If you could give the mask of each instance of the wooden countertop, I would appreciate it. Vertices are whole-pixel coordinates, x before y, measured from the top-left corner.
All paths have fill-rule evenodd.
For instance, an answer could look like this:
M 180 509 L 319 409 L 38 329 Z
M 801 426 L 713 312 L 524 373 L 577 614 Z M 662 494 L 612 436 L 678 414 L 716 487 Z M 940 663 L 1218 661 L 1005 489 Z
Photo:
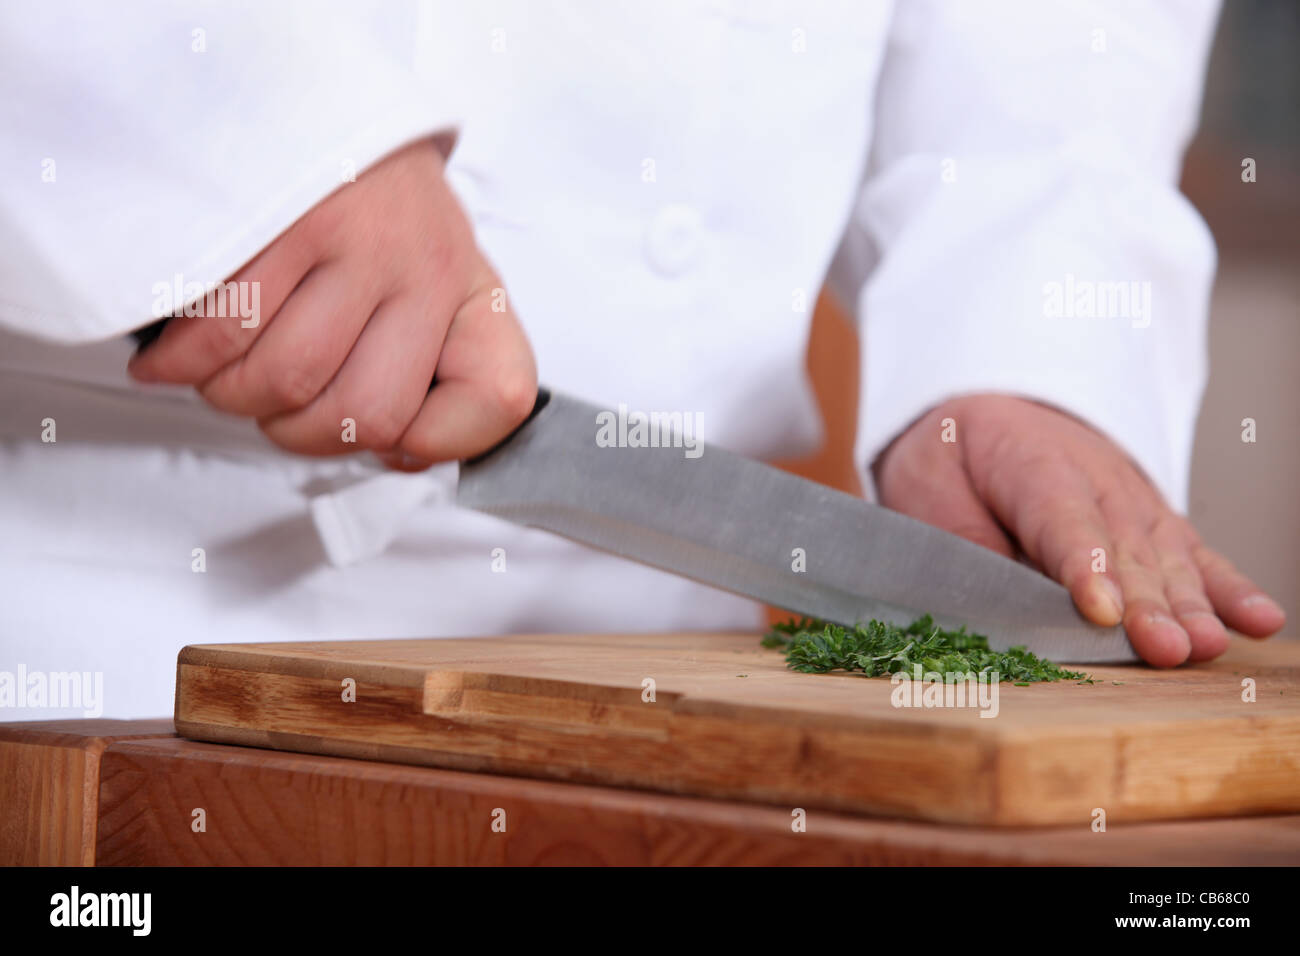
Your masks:
M 804 832 L 795 832 L 790 810 L 710 799 L 185 741 L 170 734 L 170 721 L 78 721 L 0 724 L 0 863 L 133 865 L 714 864 L 1021 865 L 1025 864 L 1176 865 L 1294 865 L 1300 862 L 1300 814 L 1114 825 L 1098 833 L 1087 824 L 1033 829 L 951 826 L 806 810 Z

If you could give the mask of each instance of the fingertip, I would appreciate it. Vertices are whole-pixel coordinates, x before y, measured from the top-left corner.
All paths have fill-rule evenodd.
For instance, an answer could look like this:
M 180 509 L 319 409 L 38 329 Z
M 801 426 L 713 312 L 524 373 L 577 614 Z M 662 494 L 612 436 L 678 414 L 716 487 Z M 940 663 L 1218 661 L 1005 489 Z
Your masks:
M 1230 641 L 1227 630 L 1217 616 L 1208 611 L 1196 611 L 1179 615 L 1178 621 L 1190 638 L 1191 650 L 1188 659 L 1192 661 L 1202 661 L 1216 658 L 1226 650 Z
M 1163 611 L 1130 608 L 1125 618 L 1125 629 L 1135 650 L 1142 659 L 1152 666 L 1166 668 L 1178 666 L 1189 658 L 1192 648 L 1190 636 L 1176 620 Z
M 1232 623 L 1237 630 L 1252 637 L 1264 637 L 1278 632 L 1286 623 L 1286 612 L 1267 595 L 1259 592 L 1243 597 L 1238 603 Z
M 1103 574 L 1097 574 L 1085 579 L 1081 587 L 1075 589 L 1074 600 L 1081 614 L 1092 623 L 1109 627 L 1120 624 L 1124 614 L 1124 603 L 1121 590 L 1114 580 Z
M 1286 624 L 1286 613 L 1277 603 L 1232 566 L 1226 558 L 1209 548 L 1201 546 L 1192 553 L 1204 579 L 1206 592 L 1220 618 L 1231 628 L 1250 637 L 1265 637 L 1277 632 Z

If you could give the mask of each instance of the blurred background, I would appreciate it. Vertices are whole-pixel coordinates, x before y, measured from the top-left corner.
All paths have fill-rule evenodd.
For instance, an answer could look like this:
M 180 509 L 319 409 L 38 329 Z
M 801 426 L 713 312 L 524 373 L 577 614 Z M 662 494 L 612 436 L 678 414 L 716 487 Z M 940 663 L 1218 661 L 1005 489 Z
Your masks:
M 1225 554 L 1288 610 L 1287 636 L 1300 637 L 1300 385 L 1300 57 L 1300 4 L 1294 0 L 1225 0 L 1211 58 L 1200 129 L 1186 156 L 1181 188 L 1209 224 L 1219 248 L 1219 267 L 1211 308 L 1209 382 L 1199 418 L 1192 469 L 1190 516 L 1208 543 Z M 817 456 L 778 464 L 848 491 L 860 488 L 851 457 L 858 396 L 857 336 L 851 319 L 853 302 L 830 284 L 818 301 L 808 347 L 808 369 L 823 412 L 828 440 Z M 1244 418 L 1256 420 L 1256 443 L 1242 442 Z M 1242 163 L 1254 158 L 1256 182 L 1242 182 Z
M 1198 426 L 1191 485 L 1191 516 L 1206 537 L 1282 602 L 1290 616 L 1286 634 L 1300 636 L 1300 400 L 1300 59 L 1300 5 L 1292 0 L 1227 0 L 1222 14 L 1207 83 L 1201 129 L 1187 156 L 1182 187 L 1207 220 L 1218 244 L 1220 260 L 1211 314 L 1210 337 L 1211 375 Z M 1259 431 L 1255 445 L 1240 442 L 1241 419 L 1255 417 Z M 1244 157 L 1256 159 L 1256 183 L 1241 183 L 1241 165 Z

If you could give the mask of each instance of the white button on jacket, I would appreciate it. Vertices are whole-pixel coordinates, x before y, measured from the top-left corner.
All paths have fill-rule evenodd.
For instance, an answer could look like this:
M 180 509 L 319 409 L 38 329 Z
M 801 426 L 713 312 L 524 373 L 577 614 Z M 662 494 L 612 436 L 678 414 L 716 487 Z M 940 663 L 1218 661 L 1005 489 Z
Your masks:
M 1063 407 L 1108 433 L 1137 460 L 1176 507 L 1185 506 L 1193 421 L 1205 375 L 1205 321 L 1215 250 L 1203 223 L 1175 188 L 1182 150 L 1194 127 L 1215 5 L 929 0 L 900 2 L 634 3 L 136 3 L 123 7 L 49 0 L 0 10 L 0 672 L 102 672 L 103 701 L 66 710 L 0 699 L 0 718 L 169 713 L 175 650 L 193 642 L 754 626 L 754 604 L 453 507 L 454 465 L 419 476 L 385 476 L 368 460 L 316 461 L 279 453 L 250 424 L 213 413 L 187 389 L 139 388 L 126 380 L 127 332 L 148 323 L 157 282 L 222 280 L 343 181 L 410 140 L 448 129 L 458 136 L 447 174 L 511 293 L 549 385 L 603 404 L 694 412 L 704 438 L 756 457 L 794 454 L 817 443 L 817 417 L 801 368 L 809 316 L 794 303 L 812 300 L 845 230 L 866 342 L 858 460 L 865 465 L 905 425 L 946 396 L 984 389 L 1024 394 Z M 41 441 L 45 419 L 57 422 L 57 441 Z M 1105 308 L 1073 309 L 1085 291 Z

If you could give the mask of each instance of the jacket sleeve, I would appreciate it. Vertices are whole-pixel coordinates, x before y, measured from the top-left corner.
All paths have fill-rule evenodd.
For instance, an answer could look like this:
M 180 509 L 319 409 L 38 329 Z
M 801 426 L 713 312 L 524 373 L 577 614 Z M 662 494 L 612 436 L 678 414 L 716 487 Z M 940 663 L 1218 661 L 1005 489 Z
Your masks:
M 0 12 L 0 267 L 0 326 L 68 344 L 109 338 L 152 321 L 158 283 L 212 283 L 226 279 L 314 204 L 390 151 L 425 134 L 456 127 L 455 106 L 431 92 L 442 84 L 428 72 L 439 44 L 432 5 L 392 2 L 365 4 L 312 0 L 212 4 L 155 0 L 124 5 L 51 0 L 5 5 Z
M 858 462 L 866 469 L 889 442 L 924 412 L 952 396 L 987 391 L 1018 394 L 1061 408 L 1109 435 L 1142 467 L 1174 508 L 1185 510 L 1194 424 L 1206 376 L 1206 324 L 1216 253 L 1206 226 L 1177 188 L 1182 153 L 1197 123 L 1204 68 L 1218 5 L 1207 0 L 1174 3 L 911 0 L 898 4 L 877 89 L 877 127 L 854 223 L 866 236 L 874 266 L 859 294 L 858 309 L 864 323 L 863 402 L 857 445 Z

